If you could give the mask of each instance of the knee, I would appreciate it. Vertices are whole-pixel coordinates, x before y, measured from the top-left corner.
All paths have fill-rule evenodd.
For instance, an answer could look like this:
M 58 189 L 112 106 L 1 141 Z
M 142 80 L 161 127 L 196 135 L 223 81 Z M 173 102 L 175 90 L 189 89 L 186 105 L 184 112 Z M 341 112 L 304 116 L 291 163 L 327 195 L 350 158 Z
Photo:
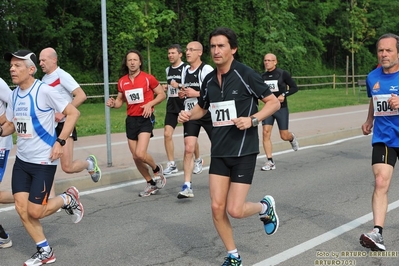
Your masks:
M 377 174 L 375 177 L 375 190 L 381 191 L 382 192 L 386 192 L 388 191 L 389 183 L 388 179 L 383 176 L 384 175 Z
M 225 214 L 225 206 L 220 204 L 214 203 L 213 202 L 211 206 L 213 218 L 216 220 L 221 220 Z
M 188 154 L 193 154 L 195 150 L 195 144 L 194 144 L 189 143 L 185 145 L 185 153 Z
M 167 140 L 171 140 L 172 139 L 173 131 L 172 132 L 166 131 L 164 133 L 164 139 Z
M 72 170 L 71 164 L 67 163 L 61 163 L 61 167 L 64 172 L 68 174 L 70 174 L 74 173 Z
M 243 218 L 243 214 L 240 208 L 239 208 L 232 206 L 233 207 L 228 207 L 227 209 L 227 213 L 232 217 L 236 219 L 240 219 Z
M 140 153 L 142 152 L 133 154 L 133 157 L 136 162 L 136 160 L 139 161 L 144 161 L 145 159 L 145 157 L 146 153 Z

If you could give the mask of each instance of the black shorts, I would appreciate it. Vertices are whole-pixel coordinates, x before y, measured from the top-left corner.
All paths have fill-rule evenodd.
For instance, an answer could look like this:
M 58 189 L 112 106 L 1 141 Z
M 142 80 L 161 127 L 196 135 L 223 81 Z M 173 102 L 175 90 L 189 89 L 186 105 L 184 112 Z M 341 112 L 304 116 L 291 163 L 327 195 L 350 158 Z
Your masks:
M 64 124 L 64 122 L 58 122 L 58 124 L 55 129 L 56 131 L 57 137 L 59 136 L 63 128 Z M 71 135 L 69 136 L 72 137 L 74 141 L 77 141 L 77 134 L 76 127 L 74 127 L 74 128 Z
M 396 162 L 399 157 L 399 148 L 394 148 L 388 147 L 383 143 L 376 143 L 373 145 L 372 156 L 372 165 L 379 163 L 388 164 L 392 166 L 393 167 L 395 167 Z
M 289 120 L 289 112 L 288 107 L 283 107 L 277 111 L 272 115 L 268 117 L 264 120 L 262 121 L 262 125 L 273 125 L 276 119 L 278 126 L 279 130 L 288 130 Z
M 20 192 L 25 192 L 29 193 L 29 201 L 36 204 L 45 205 L 47 204 L 48 199 L 51 187 L 52 187 L 57 166 L 55 165 L 48 165 L 36 164 L 25 162 L 16 157 L 14 165 L 12 172 L 12 190 L 13 194 Z
M 178 122 L 177 121 L 179 113 L 173 113 L 167 112 L 165 116 L 164 124 L 165 126 L 168 125 L 174 128 L 176 127 Z
M 125 121 L 126 129 L 126 135 L 128 139 L 133 140 L 138 140 L 138 138 L 139 134 L 144 132 L 151 133 L 151 137 L 153 137 L 153 129 L 155 121 L 155 116 L 152 114 L 150 118 L 145 118 L 142 116 L 127 116 Z
M 211 157 L 210 167 L 209 170 L 209 174 L 214 174 L 219 175 L 226 176 L 230 177 L 231 182 L 249 184 L 253 183 L 252 182 L 255 169 L 257 157 L 257 154 L 253 154 L 240 157 Z
M 184 130 L 184 137 L 193 136 L 198 137 L 200 132 L 201 127 L 203 127 L 208 135 L 209 139 L 211 139 L 212 128 L 213 128 L 212 122 L 209 111 L 204 117 L 198 120 L 192 120 L 188 121 L 183 124 Z

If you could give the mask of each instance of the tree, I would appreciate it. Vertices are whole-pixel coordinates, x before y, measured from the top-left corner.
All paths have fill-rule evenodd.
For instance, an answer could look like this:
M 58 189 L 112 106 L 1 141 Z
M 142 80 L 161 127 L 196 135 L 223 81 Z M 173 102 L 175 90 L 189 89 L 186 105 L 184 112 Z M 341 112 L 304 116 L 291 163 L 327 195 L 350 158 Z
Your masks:
M 122 15 L 130 19 L 130 27 L 125 28 L 120 34 L 121 39 L 134 40 L 132 39 L 144 40 L 147 49 L 148 67 L 148 72 L 151 73 L 151 67 L 150 44 L 155 43 L 159 35 L 159 30 L 162 26 L 169 25 L 173 19 L 176 19 L 176 14 L 171 10 L 165 9 L 161 1 L 152 1 L 147 0 L 143 1 L 129 2 L 123 11 Z
M 366 14 L 367 14 L 367 9 L 370 3 L 370 0 L 365 0 L 362 7 L 358 6 L 357 0 L 351 0 L 349 11 L 349 23 L 350 27 L 351 35 L 348 39 L 341 39 L 344 48 L 348 50 L 351 54 L 351 61 L 352 83 L 353 91 L 355 95 L 355 53 L 357 53 L 363 45 L 365 40 L 375 36 L 375 30 L 369 26 Z

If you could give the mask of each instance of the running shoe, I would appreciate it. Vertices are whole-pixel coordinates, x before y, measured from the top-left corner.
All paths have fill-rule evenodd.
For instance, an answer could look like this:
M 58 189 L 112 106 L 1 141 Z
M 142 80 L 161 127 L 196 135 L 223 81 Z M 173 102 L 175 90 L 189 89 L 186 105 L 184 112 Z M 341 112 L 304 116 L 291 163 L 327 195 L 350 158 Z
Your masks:
M 157 164 L 158 168 L 159 166 L 159 171 L 155 173 L 154 174 L 154 181 L 156 182 L 156 186 L 158 189 L 162 189 L 166 184 L 166 179 L 163 172 L 163 168 L 161 164 Z
M 194 167 L 193 172 L 194 174 L 198 174 L 202 173 L 203 169 L 203 159 L 199 158 L 199 159 L 194 160 Z
M 69 188 L 63 193 L 70 197 L 70 201 L 66 206 L 62 207 L 64 209 L 68 215 L 71 215 L 71 219 L 73 223 L 78 223 L 82 220 L 84 213 L 84 209 L 79 199 L 79 192 L 76 187 L 73 186 Z
M 275 201 L 273 197 L 269 195 L 267 195 L 259 202 L 266 205 L 267 209 L 265 213 L 259 214 L 260 219 L 263 223 L 264 225 L 264 229 L 267 235 L 273 235 L 277 230 L 279 226 L 279 220 L 276 212 Z
M 189 198 L 193 198 L 194 196 L 193 191 L 191 185 L 189 188 L 185 183 L 182 187 L 182 190 L 178 193 L 177 197 L 178 199 Z
M 242 261 L 240 255 L 237 259 L 234 255 L 230 254 L 229 253 L 228 257 L 223 258 L 225 259 L 225 260 L 223 264 L 221 265 L 224 266 L 242 266 Z
M 292 147 L 293 150 L 296 151 L 299 149 L 299 144 L 295 135 L 294 134 L 293 132 L 292 134 L 293 138 L 291 142 L 290 140 L 290 143 Z
M 8 248 L 12 246 L 12 241 L 9 235 L 7 233 L 7 237 L 6 239 L 0 238 L 0 249 L 4 248 Z
M 371 232 L 367 233 L 361 235 L 359 240 L 361 245 L 366 248 L 370 248 L 373 251 L 385 251 L 386 249 L 382 235 L 379 232 L 377 228 L 374 228 Z
M 269 160 L 265 163 L 265 165 L 261 167 L 261 170 L 264 171 L 275 170 L 276 168 L 275 163 Z
M 92 180 L 97 183 L 101 178 L 102 176 L 101 169 L 99 168 L 97 160 L 95 156 L 94 155 L 90 155 L 86 160 L 92 162 L 94 167 L 93 170 L 88 171 L 91 176 Z
M 169 175 L 175 173 L 179 172 L 178 171 L 177 166 L 175 162 L 168 162 L 167 165 L 166 169 L 164 169 L 163 174 L 165 175 Z
M 46 252 L 43 248 L 37 247 L 37 252 L 34 254 L 33 254 L 31 258 L 27 260 L 24 264 L 24 266 L 38 266 L 40 265 L 53 263 L 56 261 L 56 257 L 55 256 L 52 248 L 50 248 L 50 252 Z
M 148 183 L 147 184 L 147 185 L 143 191 L 139 193 L 140 198 L 141 197 L 145 197 L 156 194 L 158 191 L 158 190 L 157 186 L 154 186 Z

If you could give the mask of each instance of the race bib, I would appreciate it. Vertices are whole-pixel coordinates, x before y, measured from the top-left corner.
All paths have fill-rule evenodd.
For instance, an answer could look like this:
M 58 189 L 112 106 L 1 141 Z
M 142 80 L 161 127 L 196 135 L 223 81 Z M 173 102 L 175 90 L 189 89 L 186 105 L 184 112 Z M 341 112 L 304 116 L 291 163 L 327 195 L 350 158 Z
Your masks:
M 278 84 L 278 80 L 265 80 L 264 83 L 268 85 L 271 92 L 277 92 L 279 91 Z
M 230 100 L 230 101 L 217 102 L 213 103 L 210 104 L 209 110 L 211 114 L 212 122 L 214 127 L 227 126 L 235 125 L 234 124 L 234 122 L 230 120 L 237 118 L 237 114 L 234 100 Z
M 374 95 L 373 98 L 374 112 L 374 116 L 392 116 L 397 115 L 399 114 L 398 109 L 392 109 L 390 105 L 388 103 L 388 99 L 391 98 L 391 94 L 382 94 L 380 95 Z
M 185 111 L 189 111 L 193 109 L 195 105 L 196 103 L 197 105 L 198 100 L 195 96 L 194 98 L 186 98 L 184 102 L 185 110 Z
M 168 96 L 171 97 L 178 97 L 178 93 L 179 89 L 177 88 L 175 88 L 170 85 L 168 85 Z
M 125 91 L 125 95 L 128 104 L 136 104 L 144 102 L 144 99 L 143 88 L 136 88 L 138 89 L 127 90 Z
M 15 130 L 17 134 L 18 137 L 25 138 L 33 138 L 33 126 L 31 117 L 27 116 L 15 116 L 13 120 L 14 126 L 15 126 Z

